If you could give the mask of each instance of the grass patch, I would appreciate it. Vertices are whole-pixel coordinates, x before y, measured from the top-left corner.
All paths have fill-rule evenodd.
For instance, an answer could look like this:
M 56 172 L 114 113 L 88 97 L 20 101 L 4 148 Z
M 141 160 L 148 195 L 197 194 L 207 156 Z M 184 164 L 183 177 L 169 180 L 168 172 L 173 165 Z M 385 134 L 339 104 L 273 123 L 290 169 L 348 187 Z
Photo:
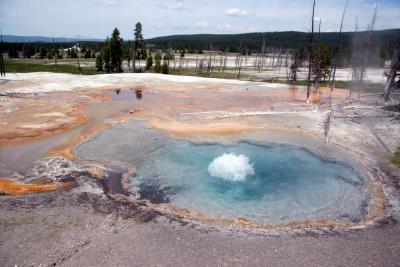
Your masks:
M 102 74 L 106 72 L 97 72 L 94 67 L 81 67 L 81 72 L 76 65 L 75 59 L 67 59 L 61 60 L 60 64 L 56 65 L 52 64 L 47 64 L 44 62 L 52 62 L 47 60 L 21 59 L 9 59 L 5 61 L 6 72 L 13 73 L 40 72 L 46 72 L 65 73 L 89 75 Z M 209 78 L 233 79 L 237 79 L 237 73 L 227 72 L 223 73 L 219 71 L 219 67 L 212 67 L 213 71 L 210 75 L 206 70 L 200 74 L 192 69 L 181 68 L 183 69 L 169 69 L 169 74 L 174 75 L 178 75 L 193 76 Z M 300 86 L 306 86 L 308 81 L 304 80 L 292 81 L 286 80 L 258 79 L 247 74 L 242 73 L 239 80 L 250 81 L 289 84 Z M 364 88 L 364 93 L 383 93 L 383 85 L 380 83 L 365 83 Z M 347 89 L 352 87 L 352 83 L 345 81 L 335 81 L 335 88 Z M 327 81 L 325 82 L 321 81 L 320 84 L 321 87 L 329 87 L 331 82 Z M 84 63 L 92 62 L 94 59 L 79 59 Z M 235 68 L 227 68 L 224 69 L 227 70 L 238 70 Z M 62 64 L 64 63 L 75 63 L 73 64 Z
M 383 93 L 384 87 L 384 85 L 380 83 L 366 83 L 364 88 L 366 93 Z
M 400 151 L 398 151 L 394 153 L 391 159 L 391 163 L 393 164 L 398 168 L 400 168 Z
M 198 77 L 211 78 L 230 79 L 237 79 L 237 74 L 230 73 L 214 72 L 211 73 L 205 72 L 200 73 L 188 70 L 183 69 L 179 70 L 175 70 L 171 69 L 169 70 L 169 74 L 174 75 L 194 76 Z M 244 78 L 242 74 L 241 77 L 243 77 Z
M 169 74 L 176 75 L 194 76 L 201 77 L 212 78 L 233 79 L 237 79 L 237 73 L 233 73 L 227 72 L 223 73 L 218 71 L 212 72 L 211 74 L 206 71 L 200 73 L 196 72 L 192 69 L 184 69 L 178 70 L 180 69 L 173 70 L 172 67 L 169 71 Z M 272 79 L 264 79 L 260 80 L 251 76 L 252 75 L 240 74 L 240 80 L 259 82 L 290 84 L 298 86 L 307 86 L 307 80 L 298 80 L 296 81 Z M 383 93 L 383 84 L 379 83 L 370 83 L 366 82 L 364 85 L 364 93 Z M 335 88 L 342 89 L 348 89 L 352 87 L 352 82 L 344 81 L 335 81 Z M 320 81 L 320 87 L 330 87 L 330 81 Z
M 45 72 L 66 73 L 77 74 L 90 75 L 99 74 L 95 68 L 81 67 L 81 71 L 79 71 L 78 67 L 73 65 L 60 64 L 56 65 L 52 64 L 50 65 L 34 63 L 20 62 L 12 60 L 6 60 L 5 63 L 6 73 L 15 73 L 38 72 Z
M 382 93 L 383 91 L 383 85 L 380 83 L 365 83 L 364 86 L 364 92 L 367 93 Z M 292 84 L 298 86 L 306 86 L 308 81 L 304 80 L 291 81 L 287 80 L 280 80 L 264 79 L 263 82 L 283 83 L 288 84 Z M 344 89 L 348 89 L 352 87 L 352 82 L 342 81 L 335 81 L 335 88 Z M 320 87 L 330 87 L 330 84 L 331 85 L 329 81 L 321 81 L 320 83 Z

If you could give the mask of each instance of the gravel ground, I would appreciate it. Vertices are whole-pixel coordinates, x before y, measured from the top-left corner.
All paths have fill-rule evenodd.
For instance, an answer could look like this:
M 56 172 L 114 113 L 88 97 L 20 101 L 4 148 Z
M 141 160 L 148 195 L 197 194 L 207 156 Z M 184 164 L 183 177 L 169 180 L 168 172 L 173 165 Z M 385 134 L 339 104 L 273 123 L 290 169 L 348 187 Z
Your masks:
M 2 197 L 0 204 L 0 266 L 53 266 L 57 265 L 72 266 L 248 266 L 400 266 L 400 229 L 397 217 L 392 217 L 366 229 L 340 231 L 336 230 L 325 231 L 307 230 L 300 233 L 267 233 L 249 232 L 201 225 L 190 222 L 185 222 L 141 211 L 137 208 L 119 204 L 102 196 L 64 191 L 60 192 L 46 193 L 22 197 Z

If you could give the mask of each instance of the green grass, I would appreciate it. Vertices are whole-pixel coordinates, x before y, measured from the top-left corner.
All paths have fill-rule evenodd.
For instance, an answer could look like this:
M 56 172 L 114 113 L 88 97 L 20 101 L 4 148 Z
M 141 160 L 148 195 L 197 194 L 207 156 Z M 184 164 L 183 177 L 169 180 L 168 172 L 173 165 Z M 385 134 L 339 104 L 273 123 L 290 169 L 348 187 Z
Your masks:
M 181 75 L 202 77 L 213 78 L 233 79 L 237 79 L 237 73 L 232 73 L 228 72 L 222 73 L 218 70 L 210 74 L 206 71 L 202 73 L 195 72 L 193 69 L 186 69 L 176 70 L 170 69 L 169 74 L 176 75 Z M 299 80 L 294 82 L 288 80 L 268 79 L 264 79 L 260 80 L 249 75 L 241 74 L 240 80 L 245 80 L 259 82 L 259 81 L 264 82 L 274 83 L 291 84 L 299 86 L 306 86 L 308 81 L 304 80 Z M 370 83 L 366 82 L 364 85 L 364 93 L 382 93 L 383 89 L 383 85 L 380 83 Z M 343 89 L 347 89 L 352 87 L 352 82 L 342 81 L 335 81 L 335 88 Z M 320 84 L 321 87 L 330 87 L 330 81 L 321 81 Z
M 89 75 L 100 74 L 105 72 L 97 72 L 94 67 L 81 67 L 81 73 L 75 64 L 63 64 L 61 63 L 57 65 L 42 63 L 48 61 L 29 59 L 9 59 L 5 61 L 6 68 L 6 72 L 14 73 L 35 72 L 48 72 L 65 73 Z M 176 75 L 182 75 L 203 77 L 212 78 L 237 79 L 237 73 L 233 73 L 229 72 L 221 73 L 218 68 L 210 74 L 207 72 L 200 73 L 196 72 L 192 69 L 173 70 L 171 67 L 169 74 Z M 364 93 L 381 93 L 383 89 L 383 85 L 379 83 L 365 83 L 365 88 Z M 279 80 L 265 79 L 261 82 L 268 82 L 288 84 L 292 84 L 300 86 L 305 86 L 308 82 L 304 80 L 299 80 L 294 82 L 286 80 Z M 352 84 L 351 82 L 341 81 L 336 81 L 335 88 L 351 88 Z M 242 74 L 239 80 L 261 81 L 257 79 L 253 79 L 251 75 L 246 75 Z M 330 82 L 320 82 L 320 86 L 325 87 L 330 86 Z M 82 59 L 82 63 L 94 61 L 92 59 Z M 61 60 L 61 62 L 73 62 L 72 58 L 67 60 Z
M 5 63 L 6 72 L 14 73 L 39 72 L 49 72 L 64 73 L 79 74 L 90 75 L 99 74 L 95 68 L 81 67 L 81 73 L 78 68 L 78 67 L 74 65 L 60 64 L 56 65 L 52 64 L 51 65 L 34 63 L 22 62 L 15 60 L 6 60 Z
M 382 93 L 383 91 L 383 85 L 380 83 L 365 83 L 364 86 L 364 92 L 367 93 Z M 269 82 L 280 83 L 291 84 L 299 86 L 306 86 L 308 81 L 304 80 L 300 80 L 293 82 L 294 81 L 284 80 L 280 80 L 264 79 L 263 82 Z M 347 89 L 352 87 L 352 83 L 351 82 L 343 81 L 336 81 L 335 84 L 335 88 L 343 89 Z M 330 87 L 330 82 L 328 81 L 325 82 L 321 81 L 320 84 L 321 87 Z
M 400 151 L 398 151 L 394 153 L 391 159 L 391 163 L 393 164 L 398 168 L 400 168 Z
M 231 73 L 212 72 L 211 74 L 207 72 L 206 71 L 201 73 L 195 72 L 192 70 L 184 70 L 186 69 L 176 70 L 170 69 L 169 74 L 174 75 L 194 76 L 198 77 L 211 78 L 230 79 L 237 79 L 237 74 Z M 244 77 L 245 76 L 241 75 L 241 79 L 244 78 Z

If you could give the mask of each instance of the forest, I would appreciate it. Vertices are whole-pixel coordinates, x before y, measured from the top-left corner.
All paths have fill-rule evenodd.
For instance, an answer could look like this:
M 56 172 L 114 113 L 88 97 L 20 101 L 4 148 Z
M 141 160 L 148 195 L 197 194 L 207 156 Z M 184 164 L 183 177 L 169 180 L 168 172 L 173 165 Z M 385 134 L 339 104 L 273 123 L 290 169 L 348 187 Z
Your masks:
M 240 52 L 250 55 L 253 53 L 261 53 L 263 46 L 267 52 L 273 52 L 277 49 L 281 49 L 293 51 L 304 49 L 307 47 L 309 39 L 309 33 L 305 32 L 298 32 L 288 31 L 286 32 L 272 32 L 256 33 L 234 34 L 207 34 L 185 35 L 177 35 L 153 38 L 149 39 L 144 39 L 143 43 L 151 50 L 160 50 L 165 51 L 171 49 L 177 51 L 184 51 L 188 53 L 202 53 L 203 51 Z M 64 48 L 72 47 L 77 42 L 56 42 L 52 43 L 46 42 L 16 43 L 12 43 L 2 42 L 3 52 L 7 52 L 10 58 L 22 57 L 27 58 L 35 57 L 52 59 L 54 55 L 52 51 Z M 382 65 L 385 60 L 390 60 L 397 44 L 400 43 L 400 29 L 391 29 L 387 30 L 380 30 L 374 31 L 372 38 L 371 56 L 370 65 Z M 345 32 L 341 33 L 341 43 L 338 49 L 338 61 L 344 63 L 341 65 L 347 65 L 348 62 L 342 62 L 350 57 L 354 39 L 366 33 L 361 31 L 359 32 Z M 81 53 L 81 57 L 94 57 L 85 53 L 87 49 L 98 54 L 105 46 L 105 42 L 89 41 L 82 41 L 80 44 L 85 52 Z M 339 36 L 339 32 L 320 32 L 320 42 L 328 47 L 328 51 L 333 49 Z M 131 40 L 123 40 L 122 45 L 125 51 L 131 47 Z M 73 54 L 68 56 L 74 58 L 77 57 Z

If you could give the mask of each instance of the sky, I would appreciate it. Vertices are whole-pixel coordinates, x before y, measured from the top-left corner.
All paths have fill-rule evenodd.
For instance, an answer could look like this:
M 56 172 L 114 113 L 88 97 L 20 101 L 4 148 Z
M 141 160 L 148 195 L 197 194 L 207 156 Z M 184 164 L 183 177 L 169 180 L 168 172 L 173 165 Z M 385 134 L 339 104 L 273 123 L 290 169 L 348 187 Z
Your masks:
M 0 29 L 3 34 L 38 36 L 73 37 L 86 37 L 103 39 L 112 32 L 113 28 L 117 27 L 124 39 L 132 39 L 134 24 L 139 21 L 143 24 L 144 38 L 180 34 L 219 33 L 233 33 L 279 31 L 308 31 L 310 27 L 312 0 L 164 0 L 41 0 L 0 0 Z M 366 28 L 372 16 L 374 7 L 378 6 L 378 17 L 375 29 L 400 28 L 400 0 L 350 0 L 344 23 L 344 31 L 354 30 L 356 19 L 361 30 Z M 315 20 L 321 19 L 321 31 L 338 31 L 342 12 L 347 0 L 317 0 Z

